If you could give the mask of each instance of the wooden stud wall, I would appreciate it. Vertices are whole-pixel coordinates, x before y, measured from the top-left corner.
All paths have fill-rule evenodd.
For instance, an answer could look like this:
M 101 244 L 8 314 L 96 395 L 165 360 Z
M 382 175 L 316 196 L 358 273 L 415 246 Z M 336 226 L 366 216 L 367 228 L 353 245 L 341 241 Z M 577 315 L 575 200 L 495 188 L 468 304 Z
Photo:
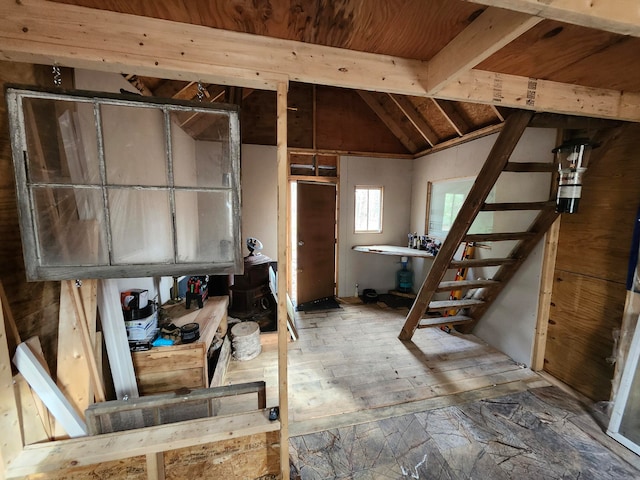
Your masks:
M 601 158 L 588 169 L 584 179 L 582 195 L 578 214 L 562 216 L 548 328 L 544 370 L 595 401 L 608 400 L 615 368 L 607 360 L 613 353 L 613 329 L 620 328 L 626 293 L 625 283 L 632 233 L 639 201 L 640 181 L 640 158 L 637 154 L 640 144 L 640 125 L 635 124 L 621 127 L 621 132 Z

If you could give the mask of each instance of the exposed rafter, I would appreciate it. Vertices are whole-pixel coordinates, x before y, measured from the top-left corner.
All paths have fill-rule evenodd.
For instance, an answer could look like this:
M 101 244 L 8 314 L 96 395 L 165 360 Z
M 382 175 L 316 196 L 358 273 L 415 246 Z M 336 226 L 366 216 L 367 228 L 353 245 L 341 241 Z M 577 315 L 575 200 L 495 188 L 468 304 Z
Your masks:
M 95 69 L 101 71 L 129 71 L 141 75 L 274 90 L 279 81 L 294 81 L 417 96 L 428 96 L 426 88 L 427 64 L 420 61 L 215 29 L 206 27 L 37 0 L 23 0 L 18 2 L 0 2 L 0 54 L 3 59 Z M 441 98 L 596 117 L 640 121 L 640 93 L 591 88 L 482 71 L 471 70 L 439 91 L 437 96 Z M 87 19 L 91 19 L 91 28 L 87 28 Z
M 432 101 L 438 110 L 440 111 L 447 121 L 454 129 L 459 136 L 462 136 L 470 130 L 470 126 L 468 124 L 462 117 L 457 110 L 454 103 L 446 100 L 440 100 L 432 97 Z M 504 121 L 503 117 L 500 121 Z
M 426 89 L 428 95 L 436 95 L 438 91 L 515 39 L 540 22 L 542 18 L 529 15 L 496 8 L 488 8 L 464 30 L 432 58 L 428 63 Z
M 577 0 L 472 0 L 472 2 L 517 11 L 555 20 L 625 35 L 640 37 L 640 9 L 637 0 L 597 0 L 593 1 Z
M 358 91 L 358 93 L 365 102 L 388 128 L 396 136 L 409 152 L 414 153 L 420 149 L 408 134 L 405 133 L 402 126 L 388 110 L 378 96 L 379 94 L 363 91 Z
M 438 137 L 425 119 L 408 97 L 390 94 L 390 97 L 414 126 L 418 132 L 427 142 L 432 147 L 438 143 Z

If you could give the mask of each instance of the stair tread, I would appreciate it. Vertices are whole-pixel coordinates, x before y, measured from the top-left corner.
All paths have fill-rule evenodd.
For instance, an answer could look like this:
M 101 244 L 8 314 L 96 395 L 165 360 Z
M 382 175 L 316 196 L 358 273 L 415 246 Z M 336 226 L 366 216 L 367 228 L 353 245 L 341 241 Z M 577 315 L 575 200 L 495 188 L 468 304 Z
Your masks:
M 484 203 L 482 207 L 482 211 L 516 211 L 539 210 L 555 207 L 555 201 L 549 200 L 548 201 L 534 202 L 514 202 L 492 203 Z
M 535 236 L 535 233 L 531 232 L 507 232 L 503 233 L 474 234 L 469 234 L 465 236 L 465 241 L 481 242 L 492 241 L 519 240 L 523 240 Z
M 492 280 L 472 280 L 444 281 L 440 283 L 436 291 L 442 291 L 457 290 L 469 288 L 485 287 L 489 287 L 500 284 L 499 282 Z
M 457 324 L 468 323 L 474 320 L 470 317 L 462 315 L 455 315 L 446 317 L 444 316 L 434 317 L 430 317 L 421 319 L 418 325 L 418 328 L 426 328 L 437 327 L 442 325 Z
M 506 264 L 515 263 L 517 259 L 511 258 L 483 258 L 481 259 L 474 259 L 458 260 L 454 260 L 450 262 L 450 268 L 480 267 L 485 266 L 497 266 Z
M 469 307 L 483 304 L 485 302 L 482 300 L 476 299 L 470 298 L 472 299 L 448 300 L 436 301 L 432 301 L 429 303 L 428 310 L 433 311 L 444 309 L 452 309 Z
M 557 170 L 557 166 L 553 163 L 533 162 L 509 162 L 502 171 L 507 172 L 553 172 Z

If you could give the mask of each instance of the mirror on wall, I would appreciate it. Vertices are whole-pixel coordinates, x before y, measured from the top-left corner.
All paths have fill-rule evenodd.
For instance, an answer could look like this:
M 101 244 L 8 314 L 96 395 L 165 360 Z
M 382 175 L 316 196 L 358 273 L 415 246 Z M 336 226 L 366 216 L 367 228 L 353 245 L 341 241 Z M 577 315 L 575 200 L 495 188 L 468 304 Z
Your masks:
M 237 106 L 173 101 L 87 92 L 51 92 L 11 86 L 6 93 L 11 134 L 21 231 L 28 280 L 55 280 L 81 278 L 137 277 L 157 275 L 208 274 L 238 273 L 242 271 L 242 248 L 240 240 L 239 115 Z

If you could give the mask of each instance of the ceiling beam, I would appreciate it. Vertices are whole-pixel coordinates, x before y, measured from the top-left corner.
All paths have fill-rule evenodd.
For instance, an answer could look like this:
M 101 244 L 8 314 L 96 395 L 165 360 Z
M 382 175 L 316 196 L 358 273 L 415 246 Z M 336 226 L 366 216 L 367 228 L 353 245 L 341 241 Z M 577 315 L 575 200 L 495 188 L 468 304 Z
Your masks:
M 217 29 L 39 0 L 0 1 L 0 60 L 48 64 L 182 80 L 274 90 L 279 82 L 295 81 L 357 89 L 426 97 L 426 62 Z M 439 91 L 437 97 L 441 98 L 576 115 L 640 121 L 640 93 L 591 88 L 473 70 L 462 74 L 456 80 Z M 535 102 L 526 97 L 537 91 L 529 87 L 534 84 L 538 86 Z M 542 92 L 555 92 L 550 97 Z M 558 94 L 563 101 L 556 104 Z
M 428 62 L 427 85 L 427 95 L 434 95 L 447 84 L 457 79 L 459 75 L 471 69 L 540 22 L 542 18 L 512 11 L 495 8 L 487 8 L 467 27 L 441 50 Z
M 409 152 L 414 153 L 419 150 L 419 148 L 409 135 L 407 135 L 402 126 L 387 109 L 377 96 L 381 94 L 364 91 L 357 91 L 360 96 L 387 127 L 393 133 Z
M 588 87 L 484 71 L 474 69 L 461 76 L 458 80 L 442 89 L 438 94 L 438 98 L 460 101 L 481 103 L 536 111 L 594 117 L 635 121 L 640 121 L 640 92 L 626 92 Z
M 410 121 L 419 133 L 426 141 L 432 147 L 438 143 L 439 139 L 436 134 L 421 113 L 417 109 L 407 96 L 402 96 L 394 94 L 389 94 L 390 97 Z
M 581 0 L 470 0 L 474 3 L 498 7 L 563 22 L 615 33 L 640 37 L 640 9 L 637 0 L 593 0 L 589 1 Z

